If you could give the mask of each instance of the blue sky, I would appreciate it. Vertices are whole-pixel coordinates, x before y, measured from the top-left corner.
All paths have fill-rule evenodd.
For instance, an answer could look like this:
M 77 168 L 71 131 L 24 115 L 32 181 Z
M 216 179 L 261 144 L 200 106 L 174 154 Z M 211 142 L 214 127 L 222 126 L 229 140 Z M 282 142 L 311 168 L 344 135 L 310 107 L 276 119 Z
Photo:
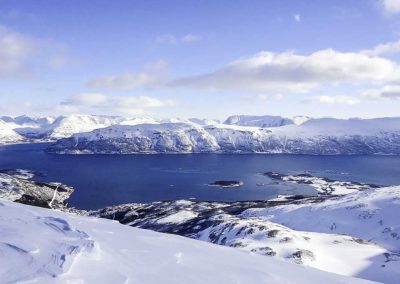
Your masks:
M 230 114 L 268 114 L 288 116 L 301 115 L 315 116 L 360 117 L 399 116 L 400 98 L 400 0 L 381 0 L 233 1 L 90 1 L 33 0 L 17 1 L 0 0 L 0 113 L 6 115 L 32 114 L 37 115 L 83 113 L 133 116 L 226 118 Z

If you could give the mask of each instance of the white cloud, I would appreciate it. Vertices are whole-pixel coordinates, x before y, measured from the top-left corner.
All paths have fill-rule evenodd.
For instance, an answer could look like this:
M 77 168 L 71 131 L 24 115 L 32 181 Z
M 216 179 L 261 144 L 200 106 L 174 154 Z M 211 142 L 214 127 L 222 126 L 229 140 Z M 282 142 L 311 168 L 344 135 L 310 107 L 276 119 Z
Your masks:
M 168 64 L 165 60 L 159 60 L 145 65 L 142 71 L 136 73 L 132 72 L 119 75 L 114 75 L 101 77 L 91 80 L 86 84 L 90 87 L 97 88 L 122 89 L 131 89 L 143 87 L 155 87 L 163 85 L 166 79 L 165 78 Z
M 159 60 L 145 65 L 144 69 L 148 71 L 161 71 L 165 70 L 168 66 L 168 62 L 164 60 L 161 59 Z
M 278 92 L 306 92 L 322 84 L 385 82 L 400 79 L 400 69 L 397 64 L 387 59 L 354 52 L 340 52 L 330 49 L 315 52 L 309 55 L 301 55 L 290 52 L 277 53 L 269 52 L 261 52 L 252 56 L 239 59 L 213 72 L 196 76 L 181 78 L 168 83 L 169 86 L 198 88 L 218 90 L 235 90 L 239 89 L 250 90 L 274 90 Z
M 280 94 L 257 94 L 255 95 L 249 95 L 243 96 L 240 98 L 244 101 L 251 103 L 256 103 L 265 102 L 278 101 L 282 99 L 284 95 Z
M 397 41 L 391 42 L 389 42 L 384 44 L 380 44 L 375 47 L 371 49 L 362 51 L 362 53 L 373 56 L 390 55 L 398 53 L 400 53 L 400 40 Z
M 88 82 L 88 86 L 96 88 L 111 88 L 128 89 L 132 89 L 140 87 L 150 87 L 155 86 L 161 83 L 161 79 L 156 75 L 145 72 L 140 72 L 138 73 L 128 73 L 121 75 L 115 75 L 102 77 L 92 80 Z
M 293 18 L 295 22 L 300 22 L 301 20 L 301 15 L 299 14 L 295 14 L 294 13 Z
M 174 44 L 172 45 L 178 44 L 178 38 L 173 35 L 160 35 L 155 38 L 155 42 L 158 44 Z
M 4 26 L 0 25 L 0 79 L 33 77 L 33 76 L 38 74 L 36 69 L 41 69 L 42 72 L 45 68 L 59 69 L 69 63 L 69 59 L 66 55 L 66 49 L 64 46 L 47 39 L 34 38 L 12 30 Z
M 386 12 L 391 14 L 395 14 L 400 13 L 400 0 L 380 0 L 383 7 Z
M 307 99 L 302 102 L 307 103 L 314 103 L 331 104 L 335 104 L 354 105 L 360 103 L 361 101 L 360 99 L 356 97 L 346 96 L 329 96 L 323 95 L 321 96 L 315 96 Z
M 4 11 L 0 12 L 0 18 L 2 18 L 8 20 L 12 20 L 16 21 L 19 20 L 38 21 L 39 19 L 39 18 L 36 14 L 28 12 L 18 11 L 20 10 L 11 9 L 13 10 Z
M 392 99 L 400 99 L 400 85 L 389 85 L 374 89 L 369 89 L 363 92 L 361 96 L 365 99 L 370 100 Z
M 165 35 L 160 35 L 155 38 L 155 43 L 158 44 L 162 44 L 177 45 L 183 43 L 190 43 L 198 41 L 199 41 L 203 38 L 199 35 L 192 34 L 188 34 L 178 37 L 180 36 L 170 35 L 172 34 L 167 34 Z
M 197 41 L 201 40 L 201 36 L 192 34 L 188 34 L 184 36 L 181 39 L 182 42 L 188 43 Z
M 63 102 L 56 107 L 58 111 L 70 113 L 109 113 L 121 115 L 140 115 L 146 113 L 147 109 L 171 106 L 175 103 L 171 100 L 159 100 L 159 99 L 147 96 L 109 96 L 97 93 L 82 93 L 73 96 Z
M 108 98 L 104 95 L 99 93 L 83 93 L 76 95 L 63 102 L 62 104 L 67 105 L 76 105 L 95 106 L 105 104 L 108 102 Z
M 34 41 L 30 38 L 19 33 L 12 31 L 5 27 L 0 25 L 0 79 L 8 78 L 12 77 L 29 76 L 31 72 L 30 59 L 35 55 L 36 51 L 36 47 Z

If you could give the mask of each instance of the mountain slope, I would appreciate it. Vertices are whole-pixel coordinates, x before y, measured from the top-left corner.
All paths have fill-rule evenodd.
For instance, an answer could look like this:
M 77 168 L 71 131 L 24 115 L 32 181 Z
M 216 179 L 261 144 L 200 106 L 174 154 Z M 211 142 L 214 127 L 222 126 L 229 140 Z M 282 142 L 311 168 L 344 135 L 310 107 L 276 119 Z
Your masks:
M 278 127 L 293 124 L 293 120 L 279 116 L 272 116 L 268 115 L 262 116 L 238 115 L 234 115 L 229 117 L 225 120 L 224 124 L 233 125 L 246 126 L 263 127 L 261 128 Z
M 113 125 L 125 120 L 124 118 L 119 117 L 92 115 L 76 115 L 53 117 L 33 117 L 22 115 L 24 116 L 12 117 L 1 117 L 0 122 L 13 130 L 21 136 L 27 139 L 34 140 L 55 140 L 61 138 L 69 137 L 74 134 L 84 132 L 91 131 L 98 128 L 102 128 Z
M 55 121 L 55 117 L 32 117 L 24 115 L 16 117 L 10 117 L 4 116 L 0 118 L 0 120 L 6 123 L 16 132 L 20 135 L 27 139 L 34 139 L 43 136 L 43 131 L 47 128 Z
M 24 138 L 16 132 L 14 131 L 12 127 L 9 126 L 9 124 L 1 120 L 0 121 L 0 144 L 5 143 L 13 143 L 23 141 Z
M 100 116 L 94 115 L 72 115 L 64 117 L 59 117 L 50 125 L 45 129 L 42 130 L 46 138 L 57 139 L 71 136 L 72 135 L 78 133 L 91 131 L 95 129 L 107 127 L 118 123 L 122 121 L 123 119 L 119 117 Z
M 273 257 L 343 275 L 363 278 L 388 283 L 397 283 L 400 276 L 400 244 L 398 215 L 400 211 L 400 187 L 388 188 L 360 188 L 351 194 L 336 196 L 325 195 L 313 197 L 297 197 L 275 200 L 225 203 L 221 202 L 206 202 L 187 200 L 156 202 L 144 204 L 128 204 L 108 207 L 91 213 L 95 216 L 116 220 L 126 225 L 175 234 L 244 250 L 269 257 Z M 332 186 L 337 182 L 331 181 Z
M 398 219 L 398 214 L 400 211 L 400 186 L 374 189 L 369 189 L 355 192 L 319 203 L 313 204 L 296 204 L 260 209 L 250 209 L 243 212 L 241 216 L 262 218 L 296 229 L 307 231 L 328 233 L 345 234 L 371 241 L 389 250 L 399 254 L 398 258 L 400 261 L 400 225 Z
M 256 255 L 245 253 L 235 249 L 218 246 L 185 238 L 132 228 L 111 221 L 85 217 L 0 200 L 0 230 L 7 233 L 0 234 L 0 281 L 8 283 L 20 282 L 59 283 L 73 282 L 86 283 L 200 283 L 372 283 L 364 280 L 344 277 Z M 40 239 L 34 236 L 40 231 Z

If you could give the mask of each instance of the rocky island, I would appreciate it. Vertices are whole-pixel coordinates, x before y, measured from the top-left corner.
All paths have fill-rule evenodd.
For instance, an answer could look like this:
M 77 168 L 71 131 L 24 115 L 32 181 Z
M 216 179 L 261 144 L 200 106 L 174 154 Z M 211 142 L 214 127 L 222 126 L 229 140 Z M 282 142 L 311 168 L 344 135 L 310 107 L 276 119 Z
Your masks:
M 238 187 L 243 186 L 244 183 L 242 181 L 230 180 L 220 180 L 206 184 L 209 186 L 215 186 L 219 187 L 226 188 Z

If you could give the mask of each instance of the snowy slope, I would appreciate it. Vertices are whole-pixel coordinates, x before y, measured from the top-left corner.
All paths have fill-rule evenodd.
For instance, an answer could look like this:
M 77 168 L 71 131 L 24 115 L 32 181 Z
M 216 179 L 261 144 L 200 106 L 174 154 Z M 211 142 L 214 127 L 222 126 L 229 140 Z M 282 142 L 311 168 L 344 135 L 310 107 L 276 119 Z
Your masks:
M 349 235 L 370 241 L 383 247 L 394 253 L 393 255 L 387 255 L 388 259 L 400 260 L 400 225 L 398 219 L 400 208 L 400 186 L 388 187 L 355 192 L 319 203 L 313 204 L 296 204 L 259 209 L 249 209 L 243 212 L 242 216 L 261 218 L 278 223 L 282 224 L 293 229 L 314 232 L 332 233 Z
M 306 116 L 294 116 L 292 119 L 294 124 L 299 125 L 300 125 L 313 118 Z
M 9 124 L 1 120 L 0 121 L 0 144 L 5 143 L 10 143 L 23 141 L 23 137 L 16 132 L 14 130 Z
M 128 124 L 130 120 L 119 117 L 92 115 L 76 115 L 53 117 L 33 117 L 22 115 L 24 116 L 12 117 L 1 117 L 0 121 L 3 125 L 7 125 L 8 128 L 12 129 L 21 136 L 28 139 L 45 140 L 53 140 L 70 136 L 76 133 L 91 131 L 95 129 L 114 125 L 126 120 Z
M 10 117 L 4 116 L 0 118 L 0 121 L 4 121 L 6 123 L 16 132 L 25 138 L 30 139 L 40 137 L 43 135 L 43 131 L 48 127 L 55 121 L 55 117 L 32 117 L 23 115 L 16 117 Z
M 272 127 L 278 127 L 286 125 L 293 124 L 293 120 L 279 116 L 272 116 L 268 115 L 262 116 L 238 115 L 234 115 L 229 117 L 225 120 L 224 124 L 232 125 L 247 126 L 252 126 L 265 128 Z
M 37 283 L 188 283 L 372 283 L 364 280 L 344 277 L 258 255 L 176 236 L 163 234 L 124 226 L 112 221 L 79 216 L 0 200 L 0 283 L 18 283 L 22 282 Z M 36 237 L 40 231 L 40 238 Z
M 288 125 L 283 127 L 271 129 L 276 135 L 283 135 L 287 137 L 297 137 L 299 138 L 304 137 L 311 138 L 309 137 L 330 136 L 334 137 L 351 136 L 370 136 L 381 135 L 387 133 L 400 132 L 400 118 L 386 118 L 364 119 L 344 119 L 322 118 L 320 119 L 310 119 L 300 125 Z
M 376 208 L 370 208 L 365 205 L 364 211 L 358 202 L 346 202 L 346 194 L 340 198 L 329 195 L 288 199 L 284 200 L 256 201 L 226 203 L 222 202 L 205 202 L 188 200 L 168 201 L 139 204 L 128 204 L 109 207 L 90 213 L 95 216 L 116 220 L 126 225 L 180 235 L 242 250 L 269 257 L 277 258 L 334 273 L 392 284 L 397 284 L 400 278 L 399 227 L 398 215 L 400 211 L 400 186 L 395 189 L 359 187 L 347 190 L 359 193 L 364 198 L 356 198 L 362 204 L 367 200 L 371 203 L 376 203 Z M 373 210 L 382 212 L 372 218 Z M 291 212 L 291 208 L 302 208 Z M 327 211 L 322 212 L 317 209 L 322 208 Z M 336 204 L 328 207 L 329 202 Z M 336 206 L 340 213 L 335 213 Z M 340 229 L 344 225 L 346 229 Z
M 23 116 L 13 117 L 6 116 L 0 117 L 1 129 L 6 128 L 11 132 L 12 130 L 23 138 L 29 139 L 30 141 L 53 140 L 69 137 L 74 134 L 91 131 L 95 129 L 107 127 L 113 125 L 132 125 L 149 124 L 172 123 L 186 123 L 192 125 L 206 125 L 217 124 L 218 122 L 214 120 L 200 119 L 183 119 L 177 118 L 159 119 L 148 117 L 144 117 L 128 118 L 111 116 L 91 115 L 74 115 L 54 117 L 33 117 L 22 115 Z M 3 131 L 4 134 L 10 137 L 10 141 L 18 142 L 17 137 Z
M 61 140 L 50 148 L 50 152 L 65 153 L 162 153 L 225 152 L 233 153 L 240 152 L 310 154 L 400 154 L 400 118 L 383 118 L 379 119 L 351 119 L 347 120 L 335 119 L 315 119 L 309 120 L 299 125 L 292 124 L 279 127 L 264 128 L 256 127 L 221 124 L 203 126 L 191 123 L 175 123 L 143 124 L 131 126 L 123 126 L 117 125 L 97 130 L 87 133 L 80 133 L 68 139 Z
M 215 125 L 220 124 L 220 122 L 219 120 L 205 119 L 194 118 L 190 118 L 189 121 L 196 124 L 204 126 L 211 125 Z
M 100 116 L 90 115 L 72 115 L 64 117 L 59 117 L 46 129 L 44 129 L 45 135 L 46 137 L 55 139 L 67 137 L 77 133 L 85 132 L 100 128 L 108 127 L 108 126 L 120 123 L 123 119 L 119 117 Z

